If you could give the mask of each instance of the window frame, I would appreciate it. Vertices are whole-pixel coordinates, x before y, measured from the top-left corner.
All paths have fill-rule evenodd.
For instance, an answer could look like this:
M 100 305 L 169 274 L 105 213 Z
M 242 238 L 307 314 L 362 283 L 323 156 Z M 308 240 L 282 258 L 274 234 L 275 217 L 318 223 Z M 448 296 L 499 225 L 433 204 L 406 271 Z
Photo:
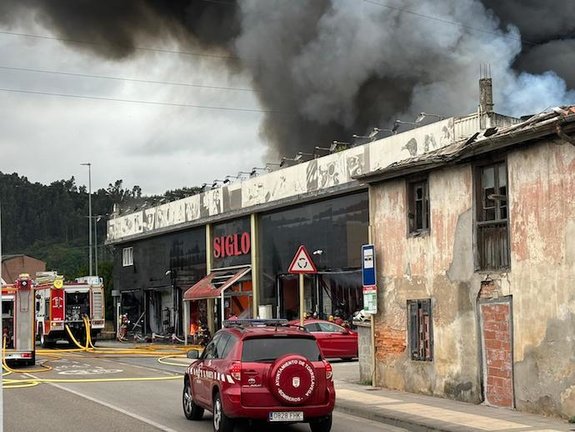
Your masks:
M 431 230 L 429 176 L 420 176 L 408 179 L 406 183 L 407 193 L 407 228 L 409 236 L 416 236 L 428 234 Z M 420 186 L 423 192 L 421 198 L 418 198 L 417 190 Z M 418 201 L 422 201 L 421 210 L 418 210 Z M 418 219 L 421 219 L 421 226 L 417 226 L 418 222 Z M 418 218 L 419 213 L 421 213 L 421 217 Z
M 509 233 L 509 174 L 507 160 L 504 158 L 485 161 L 475 164 L 473 174 L 475 197 L 474 201 L 475 209 L 475 222 L 474 226 L 476 261 L 476 271 L 488 272 L 499 271 L 508 271 L 511 265 Z M 494 193 L 486 195 L 485 174 L 489 169 L 493 169 L 492 188 Z M 501 177 L 501 168 L 504 168 L 504 178 Z M 492 217 L 488 216 L 489 211 L 493 213 Z M 505 193 L 501 194 L 503 188 Z M 488 248 L 492 252 L 487 252 Z
M 133 266 L 134 262 L 133 257 L 134 257 L 133 252 L 133 247 L 127 247 L 122 249 L 122 259 L 123 267 L 126 267 Z
M 433 321 L 433 316 L 432 309 L 433 303 L 430 297 L 425 299 L 413 299 L 407 300 L 407 317 L 409 358 L 413 361 L 425 361 L 432 362 L 434 358 Z

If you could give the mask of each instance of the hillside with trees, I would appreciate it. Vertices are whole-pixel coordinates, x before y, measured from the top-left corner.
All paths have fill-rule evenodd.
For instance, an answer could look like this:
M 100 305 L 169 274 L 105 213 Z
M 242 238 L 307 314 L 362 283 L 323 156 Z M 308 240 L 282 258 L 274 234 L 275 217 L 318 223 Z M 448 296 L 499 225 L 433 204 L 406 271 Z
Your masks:
M 14 173 L 8 174 L 0 172 L 0 200 L 2 255 L 25 254 L 47 262 L 47 269 L 56 271 L 69 279 L 89 275 L 89 203 L 87 187 L 76 185 L 74 177 L 68 180 L 57 180 L 48 185 L 30 182 L 26 177 Z M 182 198 L 199 192 L 199 188 L 185 188 L 169 191 L 162 196 L 143 196 L 140 186 L 135 186 L 131 189 L 123 188 L 123 180 L 116 180 L 107 187 L 92 192 L 92 216 L 97 225 L 95 241 L 97 248 L 98 275 L 104 278 L 107 295 L 111 289 L 110 285 L 113 266 L 111 249 L 105 245 L 107 226 L 107 222 L 115 208 L 119 214 L 133 211 L 145 204 L 149 206 Z

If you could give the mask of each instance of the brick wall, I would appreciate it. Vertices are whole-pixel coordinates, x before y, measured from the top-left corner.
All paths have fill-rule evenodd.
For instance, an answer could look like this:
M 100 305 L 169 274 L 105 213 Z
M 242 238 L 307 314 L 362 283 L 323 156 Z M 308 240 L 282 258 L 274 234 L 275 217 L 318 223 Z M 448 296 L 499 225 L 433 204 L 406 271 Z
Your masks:
M 398 329 L 387 326 L 378 326 L 376 329 L 375 339 L 377 358 L 379 360 L 385 360 L 388 356 L 397 357 L 397 355 L 405 352 L 407 344 L 406 337 L 406 329 Z
M 483 325 L 482 332 L 484 349 L 485 367 L 485 398 L 487 403 L 494 406 L 512 408 L 513 404 L 512 349 L 511 340 L 510 317 L 510 305 L 507 303 L 489 303 L 481 305 Z

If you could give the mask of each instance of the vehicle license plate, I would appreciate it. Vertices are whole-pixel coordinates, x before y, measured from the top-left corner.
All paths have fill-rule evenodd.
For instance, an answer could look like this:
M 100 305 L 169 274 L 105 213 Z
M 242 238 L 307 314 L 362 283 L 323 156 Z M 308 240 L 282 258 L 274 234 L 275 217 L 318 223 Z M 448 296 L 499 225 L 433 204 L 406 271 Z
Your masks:
M 303 412 L 299 411 L 292 411 L 288 412 L 269 412 L 269 422 L 293 422 L 297 421 L 301 422 L 304 418 Z

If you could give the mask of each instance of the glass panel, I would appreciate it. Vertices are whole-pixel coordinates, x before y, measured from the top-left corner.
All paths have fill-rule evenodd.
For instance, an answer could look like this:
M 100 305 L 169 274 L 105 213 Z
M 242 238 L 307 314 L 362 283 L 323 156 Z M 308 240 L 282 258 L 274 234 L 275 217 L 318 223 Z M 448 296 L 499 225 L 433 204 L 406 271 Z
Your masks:
M 315 338 L 313 339 L 297 337 L 275 337 L 257 338 L 243 340 L 242 362 L 273 361 L 282 356 L 288 354 L 299 354 L 311 361 L 317 361 L 321 359 L 321 355 Z
M 337 333 L 342 332 L 344 329 L 336 324 L 320 322 L 319 324 L 318 322 L 320 329 L 320 331 L 324 332 L 328 332 Z
M 368 195 L 365 190 L 360 193 L 325 200 L 261 215 L 259 222 L 259 234 L 262 241 L 260 245 L 260 279 L 262 286 L 260 304 L 276 304 L 276 278 L 278 274 L 286 273 L 293 257 L 300 245 L 305 245 L 319 271 L 361 268 L 361 245 L 368 243 Z M 321 254 L 313 254 L 314 251 L 322 251 Z
M 245 236 L 242 240 L 242 234 L 251 232 L 250 218 L 248 217 L 213 225 L 212 233 L 213 239 L 212 251 L 213 257 L 213 268 L 220 268 L 248 264 L 251 262 L 251 253 L 244 253 L 248 248 L 248 244 L 245 243 Z M 218 255 L 216 251 L 221 251 Z
M 125 267 L 119 266 L 114 269 L 118 285 L 124 290 L 128 290 L 148 288 L 165 289 L 175 286 L 185 289 L 189 287 L 206 275 L 206 261 L 205 228 L 203 227 L 170 234 L 154 237 L 134 243 L 132 254 L 136 270 L 132 267 Z

